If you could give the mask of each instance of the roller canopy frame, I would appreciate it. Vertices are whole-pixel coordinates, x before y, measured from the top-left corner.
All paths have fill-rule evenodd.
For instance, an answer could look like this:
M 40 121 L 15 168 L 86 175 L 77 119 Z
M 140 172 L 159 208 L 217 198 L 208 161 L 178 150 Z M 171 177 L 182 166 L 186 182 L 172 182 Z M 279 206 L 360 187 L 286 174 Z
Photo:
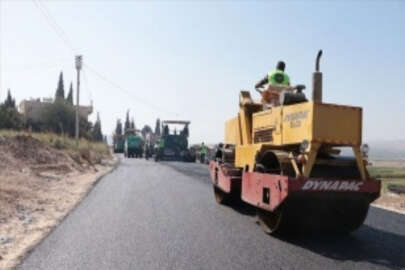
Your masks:
M 192 122 L 189 121 L 175 120 L 166 120 L 162 121 L 162 124 L 177 124 L 188 125 Z

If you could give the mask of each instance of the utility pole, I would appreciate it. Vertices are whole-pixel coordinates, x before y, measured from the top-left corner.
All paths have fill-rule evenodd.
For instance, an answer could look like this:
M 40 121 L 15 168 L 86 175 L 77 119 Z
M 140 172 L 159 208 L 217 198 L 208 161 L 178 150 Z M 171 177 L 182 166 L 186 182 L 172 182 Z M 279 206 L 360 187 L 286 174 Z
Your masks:
M 78 55 L 75 57 L 75 61 L 77 73 L 77 84 L 76 103 L 76 108 L 75 133 L 76 142 L 78 145 L 79 141 L 79 123 L 80 117 L 79 113 L 79 109 L 80 85 L 80 71 L 82 67 L 82 55 Z
M 2 67 L 2 44 L 1 40 L 3 39 L 2 33 L 3 35 L 2 29 L 3 25 L 2 24 L 2 1 L 0 0 L 0 97 L 1 99 L 2 89 L 2 76 L 3 72 Z

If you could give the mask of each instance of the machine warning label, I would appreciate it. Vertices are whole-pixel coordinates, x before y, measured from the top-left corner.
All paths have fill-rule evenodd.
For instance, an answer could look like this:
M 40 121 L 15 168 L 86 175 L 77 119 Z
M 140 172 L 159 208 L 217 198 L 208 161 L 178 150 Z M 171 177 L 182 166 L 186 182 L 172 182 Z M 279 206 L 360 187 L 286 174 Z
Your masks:
M 309 180 L 302 186 L 302 190 L 332 191 L 359 191 L 361 186 L 365 183 L 362 181 L 317 181 Z
M 308 115 L 309 111 L 307 110 L 303 111 L 300 111 L 288 114 L 285 115 L 283 121 L 286 122 L 290 122 L 290 127 L 292 128 L 296 128 L 301 126 L 301 120 L 308 118 Z

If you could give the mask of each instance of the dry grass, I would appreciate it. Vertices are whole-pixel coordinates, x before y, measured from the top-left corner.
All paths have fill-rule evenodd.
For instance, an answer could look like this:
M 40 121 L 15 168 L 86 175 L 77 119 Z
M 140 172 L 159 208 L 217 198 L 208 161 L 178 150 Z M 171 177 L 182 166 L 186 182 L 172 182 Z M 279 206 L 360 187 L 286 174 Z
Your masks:
M 388 191 L 388 185 L 395 184 L 405 186 L 405 167 L 381 167 L 373 166 L 368 168 L 368 170 L 371 176 L 382 180 L 382 193 L 387 193 Z
M 102 142 L 94 142 L 84 139 L 80 139 L 77 146 L 76 140 L 66 136 L 62 136 L 52 133 L 40 133 L 20 131 L 8 130 L 0 130 L 0 136 L 9 137 L 15 137 L 20 135 L 31 136 L 36 139 L 50 146 L 61 150 L 65 150 L 71 153 L 84 150 L 89 150 L 93 151 L 98 154 L 105 156 L 106 155 L 110 155 L 109 146 Z
M 373 166 L 368 168 L 369 173 L 374 177 L 378 178 L 405 179 L 405 167 L 385 167 L 387 166 L 381 167 Z
M 405 195 L 395 194 L 389 191 L 388 186 L 393 184 L 405 186 L 405 168 L 403 163 L 385 161 L 377 163 L 378 166 L 372 166 L 368 168 L 368 170 L 371 176 L 380 179 L 382 184 L 381 189 L 381 197 L 373 203 L 376 205 L 390 209 L 398 212 L 405 213 Z

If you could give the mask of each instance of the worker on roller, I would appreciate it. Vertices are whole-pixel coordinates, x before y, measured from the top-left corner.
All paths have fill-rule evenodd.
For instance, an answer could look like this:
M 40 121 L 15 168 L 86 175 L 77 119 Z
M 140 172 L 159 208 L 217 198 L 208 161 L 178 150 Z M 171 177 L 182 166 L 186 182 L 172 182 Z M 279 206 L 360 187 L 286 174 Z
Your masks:
M 216 161 L 221 161 L 222 159 L 222 151 L 224 146 L 223 143 L 219 143 L 216 149 L 215 158 Z
M 284 72 L 285 70 L 285 64 L 283 61 L 279 61 L 276 66 L 276 70 L 273 71 L 268 73 L 264 78 L 255 85 L 255 88 L 259 88 L 262 87 L 267 84 L 273 85 L 288 86 L 290 85 L 290 79 L 288 75 Z

